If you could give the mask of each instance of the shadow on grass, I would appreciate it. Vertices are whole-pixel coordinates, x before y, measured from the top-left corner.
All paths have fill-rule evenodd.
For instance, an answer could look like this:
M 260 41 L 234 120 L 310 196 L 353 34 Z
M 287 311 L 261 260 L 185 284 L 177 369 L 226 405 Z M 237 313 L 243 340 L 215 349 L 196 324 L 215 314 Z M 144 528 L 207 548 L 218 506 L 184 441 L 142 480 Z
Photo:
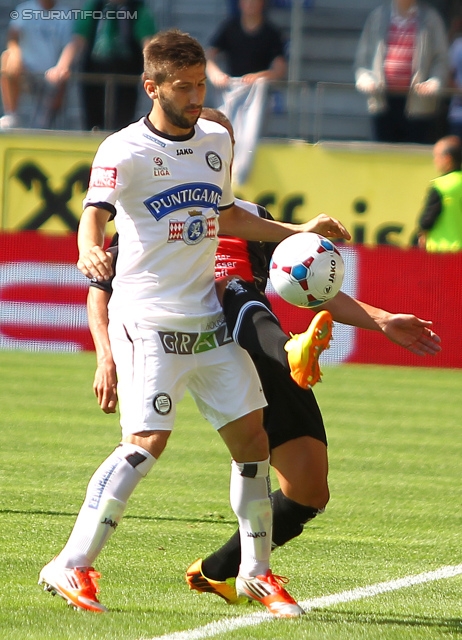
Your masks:
M 346 623 L 364 625 L 370 624 L 384 626 L 388 625 L 392 626 L 428 628 L 429 629 L 438 629 L 453 634 L 458 634 L 462 635 L 462 618 L 446 618 L 414 615 L 404 616 L 376 613 L 372 613 L 368 614 L 351 611 L 335 611 L 324 609 L 318 609 L 314 608 L 307 613 L 306 619 L 315 622 L 342 624 Z
M 128 519 L 152 521 L 180 522 L 191 523 L 211 523 L 209 522 L 228 524 L 236 524 L 235 520 L 227 519 L 217 514 L 206 514 L 199 518 L 163 516 L 151 516 L 131 514 L 124 515 L 124 519 Z M 0 509 L 0 514 L 10 515 L 13 514 L 29 516 L 32 515 L 40 515 L 64 517 L 76 517 L 77 513 L 72 512 L 32 509 L 25 510 L 7 509 Z

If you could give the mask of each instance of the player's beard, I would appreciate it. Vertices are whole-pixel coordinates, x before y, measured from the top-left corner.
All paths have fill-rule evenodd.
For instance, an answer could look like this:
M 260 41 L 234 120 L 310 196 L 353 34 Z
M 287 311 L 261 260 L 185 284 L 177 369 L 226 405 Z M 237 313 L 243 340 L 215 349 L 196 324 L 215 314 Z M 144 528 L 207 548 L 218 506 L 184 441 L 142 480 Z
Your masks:
M 196 116 L 189 116 L 175 107 L 173 101 L 163 96 L 161 91 L 159 89 L 157 98 L 161 107 L 171 125 L 190 131 L 196 123 L 200 115 Z M 189 108 L 202 109 L 202 105 L 189 105 Z

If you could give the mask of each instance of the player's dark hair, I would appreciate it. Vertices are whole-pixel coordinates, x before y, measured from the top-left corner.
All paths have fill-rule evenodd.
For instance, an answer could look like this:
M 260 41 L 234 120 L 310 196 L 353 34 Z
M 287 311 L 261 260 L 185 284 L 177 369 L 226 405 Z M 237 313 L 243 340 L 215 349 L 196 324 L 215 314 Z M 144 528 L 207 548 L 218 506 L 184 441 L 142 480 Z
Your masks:
M 444 138 L 443 139 L 444 146 L 442 152 L 450 157 L 453 165 L 453 170 L 457 170 L 460 171 L 462 167 L 462 141 L 458 136 L 452 135 Z
M 206 59 L 204 50 L 200 43 L 194 38 L 188 34 L 176 29 L 170 29 L 156 34 L 146 45 L 143 50 L 144 62 L 144 78 L 153 80 L 158 84 L 162 84 L 172 72 L 183 69 L 199 65 L 206 66 Z

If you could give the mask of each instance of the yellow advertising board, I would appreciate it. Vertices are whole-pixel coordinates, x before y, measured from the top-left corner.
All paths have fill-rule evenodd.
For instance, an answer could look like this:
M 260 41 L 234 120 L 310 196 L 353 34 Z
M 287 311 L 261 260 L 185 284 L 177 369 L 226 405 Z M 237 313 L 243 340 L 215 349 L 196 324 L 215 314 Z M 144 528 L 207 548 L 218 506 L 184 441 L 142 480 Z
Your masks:
M 274 143 L 263 141 L 256 151 L 255 163 L 245 185 L 235 187 L 236 195 L 265 205 L 277 219 L 301 223 L 323 211 L 338 218 L 349 228 L 355 242 L 372 245 L 387 244 L 406 246 L 412 243 L 417 219 L 429 182 L 434 175 L 430 148 L 374 145 L 355 143 L 311 145 L 307 143 L 287 141 Z M 0 136 L 0 229 L 16 230 L 36 229 L 59 234 L 77 228 L 93 155 L 104 136 L 100 134 L 82 133 L 19 132 L 4 132 Z
M 104 137 L 100 135 L 75 133 L 55 133 L 35 131 L 22 132 L 4 132 L 0 137 L 0 169 L 2 178 L 0 184 L 0 197 L 2 205 L 0 215 L 0 228 L 12 230 L 40 230 L 58 233 L 76 229 L 82 209 L 82 202 L 88 183 L 88 179 L 92 160 L 98 145 Z
M 256 201 L 266 206 L 276 218 L 287 221 L 302 222 L 324 212 L 341 220 L 352 234 L 354 241 L 360 244 L 390 244 L 403 247 L 413 243 L 417 220 L 423 204 L 430 180 L 435 177 L 430 147 L 378 145 L 359 143 L 323 143 L 315 145 L 293 142 L 282 144 L 262 144 L 258 149 L 253 169 L 245 185 L 235 188 L 235 192 L 245 199 Z

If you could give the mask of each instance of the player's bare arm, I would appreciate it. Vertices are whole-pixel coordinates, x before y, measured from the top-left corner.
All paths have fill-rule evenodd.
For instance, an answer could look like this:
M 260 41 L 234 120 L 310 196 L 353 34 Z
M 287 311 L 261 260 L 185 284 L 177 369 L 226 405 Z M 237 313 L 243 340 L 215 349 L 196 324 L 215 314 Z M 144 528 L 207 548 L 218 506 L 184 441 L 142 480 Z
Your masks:
M 432 329 L 432 322 L 420 319 L 411 314 L 394 314 L 352 298 L 343 292 L 339 292 L 333 299 L 321 306 L 330 312 L 335 321 L 365 329 L 381 331 L 393 342 L 419 356 L 434 355 L 441 351 L 440 338 Z
M 97 368 L 95 374 L 93 385 L 93 389 L 96 397 L 101 408 L 105 413 L 115 413 L 118 399 L 117 394 L 117 382 L 116 369 L 111 350 L 108 332 L 108 311 L 107 307 L 110 297 L 110 293 L 90 285 L 87 298 L 87 310 L 89 327 L 95 347 L 97 362 Z
M 109 214 L 107 210 L 92 206 L 88 206 L 84 211 L 80 220 L 78 234 L 79 260 L 78 258 L 77 266 L 84 275 L 90 278 L 95 278 L 100 281 L 109 279 L 112 274 L 112 258 L 103 250 L 105 235 L 105 230 L 106 224 L 109 218 Z
M 279 242 L 289 236 L 301 232 L 315 232 L 330 238 L 340 238 L 348 240 L 352 238 L 341 222 L 322 213 L 312 220 L 302 224 L 286 223 L 274 220 L 268 220 L 254 215 L 235 204 L 219 213 L 219 228 L 220 234 L 238 237 L 252 241 Z

